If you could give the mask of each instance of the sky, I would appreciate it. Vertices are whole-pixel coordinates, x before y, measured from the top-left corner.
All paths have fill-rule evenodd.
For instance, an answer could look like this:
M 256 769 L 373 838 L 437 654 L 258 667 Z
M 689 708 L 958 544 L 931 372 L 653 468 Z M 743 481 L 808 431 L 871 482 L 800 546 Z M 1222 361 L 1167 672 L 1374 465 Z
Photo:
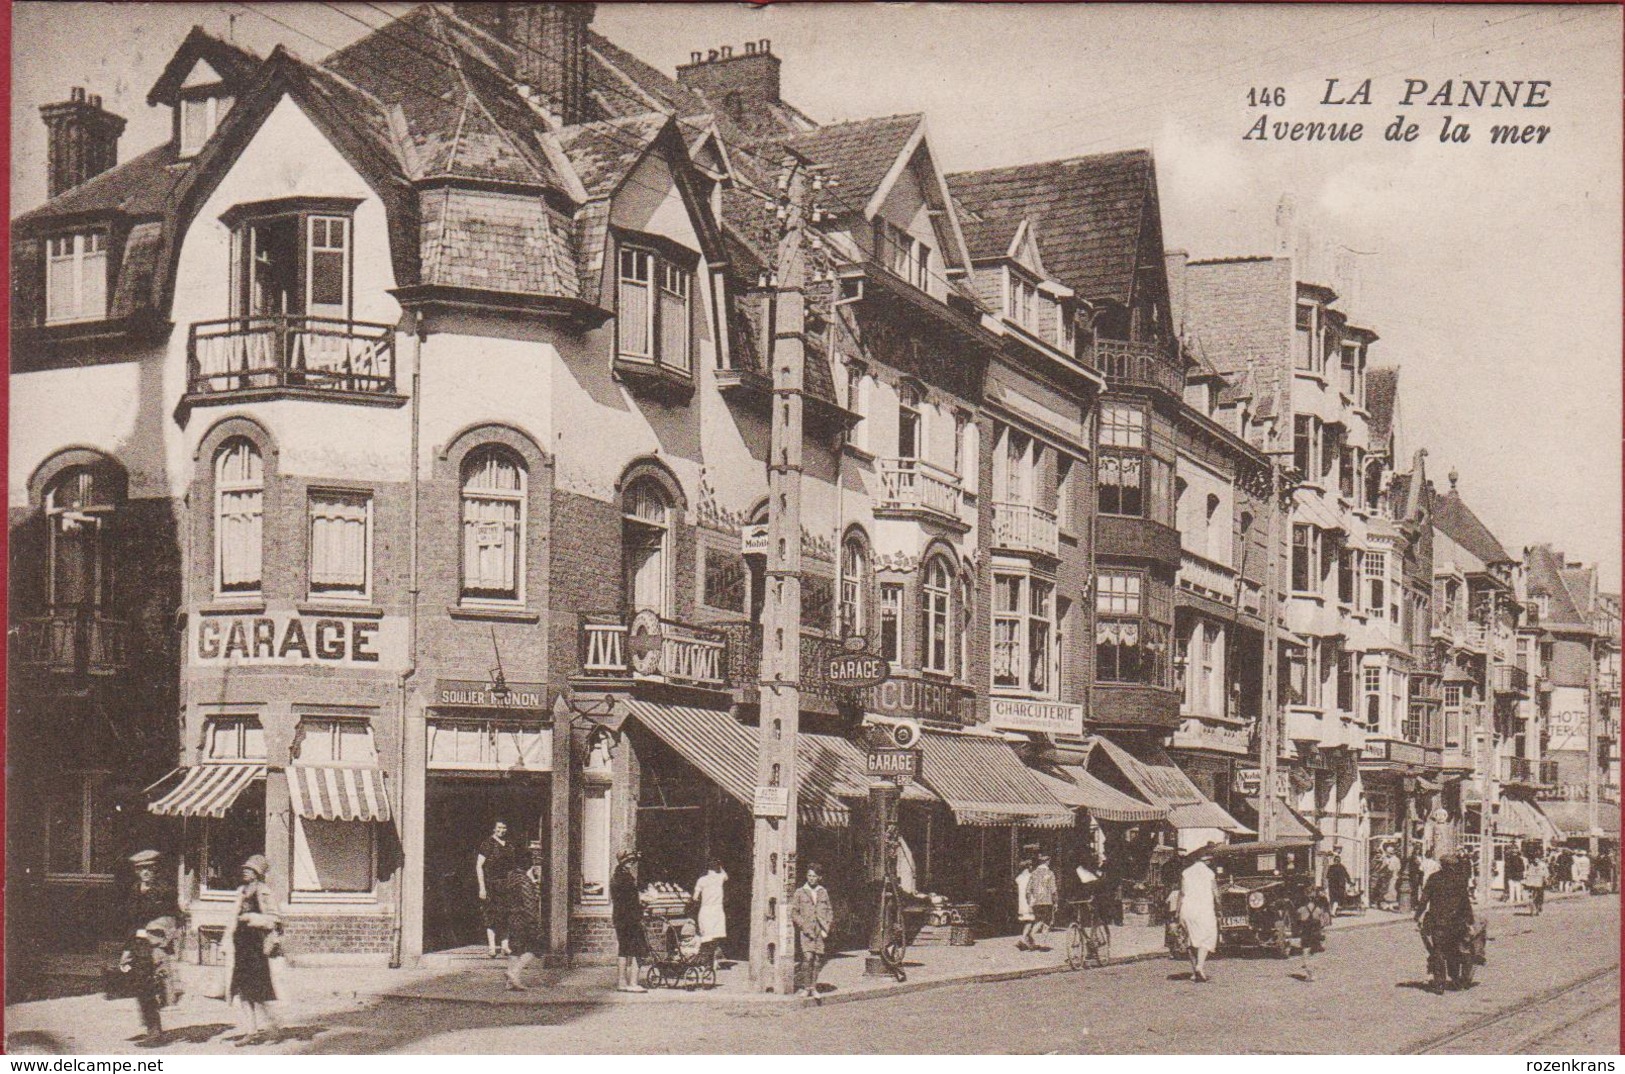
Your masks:
M 783 96 L 820 122 L 922 111 L 935 155 L 949 173 L 1142 146 L 1155 152 L 1166 244 L 1200 258 L 1265 254 L 1290 247 L 1341 294 L 1354 319 L 1378 332 L 1372 362 L 1401 365 L 1401 450 L 1428 449 L 1427 472 L 1443 488 L 1454 469 L 1462 496 L 1515 555 L 1526 544 L 1546 541 L 1599 568 L 1604 586 L 1619 589 L 1621 496 L 1621 8 L 1610 6 L 894 4 L 598 4 L 595 29 L 669 74 L 693 52 L 768 38 L 783 63 Z M 13 6 L 13 213 L 44 199 L 44 131 L 36 109 L 81 84 L 130 121 L 119 150 L 125 160 L 168 137 L 168 111 L 146 107 L 145 95 L 192 23 L 263 54 L 279 43 L 314 61 L 409 7 L 401 4 L 20 4 Z M 1545 108 L 1491 109 L 1461 105 L 1460 80 L 1547 81 Z M 1261 114 L 1269 121 L 1362 123 L 1360 142 L 1245 141 Z M 1491 145 L 1489 127 L 1510 122 L 1551 128 L 1540 144 Z M 1369 77 L 1371 104 L 1321 105 L 1330 78 L 1343 99 Z M 1387 142 L 1381 133 L 1402 112 L 1419 128 L 1414 142 Z M 1470 127 L 1468 143 L 1440 143 L 1444 115 Z M 1284 106 L 1252 107 L 1248 92 L 1271 99 L 1284 89 Z M 1408 79 L 1429 84 L 1402 110 Z M 1427 106 L 1448 79 L 1456 94 Z

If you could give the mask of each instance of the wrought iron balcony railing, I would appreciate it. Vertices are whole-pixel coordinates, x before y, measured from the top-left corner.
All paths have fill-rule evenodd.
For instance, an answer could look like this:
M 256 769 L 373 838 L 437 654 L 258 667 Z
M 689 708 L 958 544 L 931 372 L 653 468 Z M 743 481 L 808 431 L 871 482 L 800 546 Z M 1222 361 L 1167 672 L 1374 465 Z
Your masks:
M 106 675 L 126 670 L 130 665 L 130 623 L 112 619 L 93 609 L 70 608 L 56 610 L 44 616 L 16 619 L 12 627 L 13 645 L 11 659 L 20 667 L 49 672 Z
M 588 677 L 637 679 L 722 689 L 727 683 L 727 641 L 720 632 L 645 613 L 624 617 L 612 614 L 584 613 L 580 628 L 580 669 Z
M 193 396 L 212 396 L 256 390 L 299 389 L 365 395 L 390 395 L 396 392 L 395 331 L 391 325 L 298 316 L 281 315 L 233 318 L 192 324 L 188 342 L 188 392 Z

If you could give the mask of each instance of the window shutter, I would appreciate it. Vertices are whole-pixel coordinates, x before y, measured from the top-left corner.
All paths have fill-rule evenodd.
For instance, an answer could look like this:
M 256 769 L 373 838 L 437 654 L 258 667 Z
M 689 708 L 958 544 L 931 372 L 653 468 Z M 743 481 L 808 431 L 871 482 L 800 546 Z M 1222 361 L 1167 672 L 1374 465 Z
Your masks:
M 313 494 L 311 502 L 311 584 L 313 588 L 348 591 L 358 593 L 365 592 L 367 580 L 367 531 L 368 497 L 354 494 L 323 493 Z

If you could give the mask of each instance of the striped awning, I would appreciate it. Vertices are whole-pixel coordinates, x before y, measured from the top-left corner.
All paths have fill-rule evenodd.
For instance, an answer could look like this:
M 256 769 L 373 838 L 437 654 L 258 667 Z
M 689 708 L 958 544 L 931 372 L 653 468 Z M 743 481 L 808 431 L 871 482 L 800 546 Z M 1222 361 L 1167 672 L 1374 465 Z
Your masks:
M 729 712 L 630 699 L 625 702 L 628 714 L 729 795 L 751 808 L 758 777 L 759 732 L 738 722 Z M 847 827 L 850 823 L 850 809 L 840 798 L 867 795 L 867 783 L 861 755 L 852 766 L 856 748 L 836 737 L 804 734 L 798 737 L 798 815 L 800 822 L 817 827 Z
M 1100 749 L 1141 796 L 1151 803 L 1168 809 L 1168 823 L 1179 829 L 1209 828 L 1244 834 L 1252 831 L 1202 794 L 1192 781 L 1159 747 L 1142 747 L 1135 753 L 1104 736 L 1095 736 L 1096 749 Z
M 185 769 L 181 781 L 170 791 L 148 805 L 153 814 L 169 816 L 222 818 L 252 781 L 265 777 L 267 767 L 262 763 L 240 763 L 236 764 L 206 764 Z
M 1167 819 L 1167 809 L 1135 799 L 1099 780 L 1080 765 L 1058 765 L 1059 777 L 1053 777 L 1040 770 L 1036 773 L 1044 780 L 1059 800 L 1086 810 L 1097 820 L 1121 823 L 1148 823 Z
M 347 821 L 389 821 L 390 815 L 384 773 L 376 768 L 302 764 L 290 766 L 286 769 L 290 800 L 295 814 L 305 819 Z
M 921 780 L 947 804 L 959 824 L 978 826 L 1070 827 L 1075 821 L 1074 808 L 1058 799 L 1002 738 L 986 735 L 929 731 L 921 736 L 920 747 L 922 751 Z

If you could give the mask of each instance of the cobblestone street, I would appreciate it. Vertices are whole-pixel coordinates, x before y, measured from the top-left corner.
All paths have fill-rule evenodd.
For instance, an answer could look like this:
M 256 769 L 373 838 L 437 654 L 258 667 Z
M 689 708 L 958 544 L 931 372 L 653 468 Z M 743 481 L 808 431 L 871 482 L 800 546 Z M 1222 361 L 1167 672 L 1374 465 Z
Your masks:
M 287 1054 L 372 1052 L 499 1053 L 638 1052 L 989 1052 L 993 1053 L 1288 1052 L 1386 1053 L 1416 1050 L 1455 1051 L 1618 1052 L 1617 977 L 1599 973 L 1619 964 L 1618 902 L 1612 896 L 1556 900 L 1541 919 L 1492 912 L 1490 960 L 1475 988 L 1438 997 L 1423 990 L 1423 956 L 1415 932 L 1405 924 L 1334 931 L 1329 951 L 1315 960 L 1315 982 L 1296 979 L 1298 964 L 1268 957 L 1219 959 L 1211 986 L 1191 985 L 1178 962 L 1157 960 L 1008 981 L 955 985 L 854 1003 L 799 1008 L 780 1004 L 613 1002 L 609 991 L 568 1003 L 539 1004 L 375 998 L 288 1012 L 290 1025 L 278 1042 L 249 1049 Z M 92 1052 L 129 1050 L 135 1012 L 91 996 L 19 1005 L 6 1012 L 10 1045 Z M 233 1052 L 231 1014 L 219 1003 L 198 999 L 174 1014 L 168 1053 Z

